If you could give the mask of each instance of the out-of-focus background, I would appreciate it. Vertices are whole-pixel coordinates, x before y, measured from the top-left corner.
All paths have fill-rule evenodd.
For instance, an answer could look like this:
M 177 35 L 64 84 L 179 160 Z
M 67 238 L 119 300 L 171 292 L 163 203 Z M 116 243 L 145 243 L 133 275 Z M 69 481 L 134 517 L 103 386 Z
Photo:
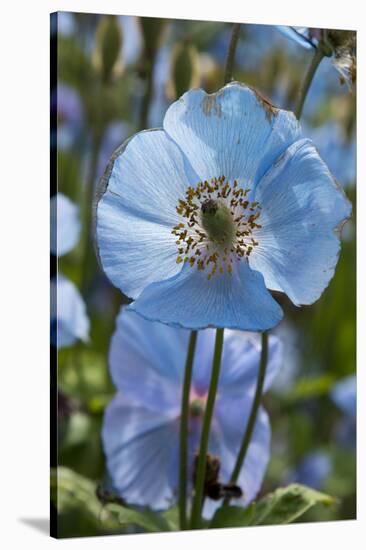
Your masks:
M 123 301 L 121 293 L 112 287 L 98 266 L 94 252 L 92 229 L 92 202 L 96 185 L 116 147 L 134 133 L 145 128 L 161 126 L 166 108 L 187 89 L 200 86 L 211 93 L 222 87 L 226 54 L 232 25 L 224 23 L 109 16 L 64 12 L 51 19 L 51 38 L 58 54 L 58 86 L 51 93 L 51 109 L 57 110 L 57 126 L 51 134 L 51 147 L 57 147 L 58 191 L 65 196 L 64 224 L 73 234 L 65 236 L 65 251 L 59 252 L 58 269 L 64 281 L 63 304 L 56 316 L 63 330 L 58 347 L 58 463 L 70 469 L 79 483 L 96 484 L 104 478 L 105 466 L 100 434 L 103 411 L 114 392 L 108 373 L 108 350 L 116 316 Z M 302 517 L 300 521 L 320 521 L 354 518 L 356 507 L 356 480 L 355 385 L 351 375 L 355 375 L 356 295 L 355 241 L 356 155 L 355 130 L 356 119 L 355 94 L 345 85 L 329 59 L 325 58 L 320 65 L 307 98 L 302 119 L 304 134 L 311 138 L 353 204 L 353 218 L 344 228 L 342 250 L 335 277 L 319 301 L 310 307 L 295 308 L 285 297 L 278 298 L 285 310 L 285 319 L 275 331 L 283 339 L 285 352 L 283 369 L 265 400 L 272 424 L 272 456 L 262 489 L 262 494 L 293 481 L 304 483 L 337 497 L 339 503 L 329 509 L 318 507 Z M 278 107 L 292 109 L 305 70 L 312 53 L 285 37 L 274 26 L 242 24 L 234 71 L 235 79 L 254 86 Z M 125 531 L 106 524 L 80 500 L 80 505 L 68 504 L 67 491 L 72 493 L 74 477 L 65 478 L 65 502 L 59 502 L 59 536 L 83 536 Z M 76 305 L 72 315 L 67 311 L 68 300 Z M 55 324 L 51 322 L 51 341 L 55 344 Z

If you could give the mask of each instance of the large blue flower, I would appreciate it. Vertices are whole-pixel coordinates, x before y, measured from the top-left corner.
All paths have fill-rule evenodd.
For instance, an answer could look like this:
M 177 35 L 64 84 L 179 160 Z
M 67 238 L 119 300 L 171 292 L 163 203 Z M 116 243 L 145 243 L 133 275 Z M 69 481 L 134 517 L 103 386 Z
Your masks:
M 275 108 L 251 89 L 238 83 L 231 83 L 212 96 L 199 89 L 189 91 L 168 108 L 164 121 L 164 128 L 137 133 L 116 152 L 103 179 L 97 211 L 97 241 L 101 263 L 112 282 L 135 301 L 129 307 L 149 319 L 187 328 L 224 327 L 256 331 L 269 329 L 279 322 L 283 313 L 267 289 L 285 292 L 295 304 L 310 304 L 318 299 L 334 274 L 339 252 L 339 229 L 352 209 L 310 140 L 302 139 L 299 124 L 292 113 Z
M 178 482 L 179 431 L 180 406 L 184 365 L 189 333 L 185 330 L 147 321 L 135 313 L 124 310 L 120 313 L 112 340 L 109 359 L 112 378 L 119 391 L 106 409 L 102 434 L 109 472 L 116 490 L 127 502 L 137 505 L 147 505 L 155 509 L 164 509 L 176 501 Z M 257 336 L 228 331 L 225 336 L 221 372 L 208 451 L 218 455 L 221 461 L 220 475 L 222 482 L 228 482 L 239 448 L 250 410 L 255 389 L 260 353 L 260 341 Z M 214 344 L 215 330 L 208 329 L 199 333 L 197 342 L 190 399 L 189 439 L 189 479 L 192 479 L 193 456 L 198 447 L 202 416 L 209 384 Z M 266 412 L 261 408 L 259 412 L 250 446 L 238 482 L 245 495 L 238 503 L 247 504 L 255 497 L 259 489 L 268 463 L 270 448 L 270 427 Z M 269 360 L 264 390 L 268 389 L 281 364 L 282 350 L 280 341 L 272 335 L 269 341 Z M 212 501 L 206 501 L 205 515 L 210 515 L 217 504 Z

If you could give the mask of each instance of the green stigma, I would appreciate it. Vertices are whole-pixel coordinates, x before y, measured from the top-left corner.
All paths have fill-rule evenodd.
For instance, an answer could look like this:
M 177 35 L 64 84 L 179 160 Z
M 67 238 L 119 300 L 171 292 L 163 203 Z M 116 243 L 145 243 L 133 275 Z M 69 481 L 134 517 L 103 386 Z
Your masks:
M 203 415 L 205 409 L 204 404 L 201 399 L 197 398 L 192 400 L 189 408 L 191 416 L 195 417 L 199 417 Z
M 210 240 L 223 246 L 230 246 L 234 240 L 235 232 L 235 226 L 232 215 L 229 208 L 222 202 L 218 200 L 208 199 L 202 203 L 201 210 L 201 218 L 202 224 Z

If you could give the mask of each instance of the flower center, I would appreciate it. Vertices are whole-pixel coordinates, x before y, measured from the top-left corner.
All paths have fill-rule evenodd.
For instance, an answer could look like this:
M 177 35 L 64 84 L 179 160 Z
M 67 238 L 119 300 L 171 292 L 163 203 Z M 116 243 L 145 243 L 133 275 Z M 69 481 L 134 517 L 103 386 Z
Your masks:
M 190 400 L 189 411 L 191 416 L 194 417 L 202 417 L 204 413 L 205 409 L 205 401 L 207 401 L 203 398 L 197 397 Z
M 208 269 L 208 280 L 216 273 L 232 273 L 233 261 L 248 257 L 258 243 L 253 236 L 254 230 L 262 227 L 257 222 L 260 215 L 260 204 L 255 201 L 249 201 L 247 197 L 250 190 L 239 187 L 235 179 L 232 186 L 225 176 L 221 176 L 210 181 L 199 182 L 195 188 L 191 186 L 186 190 L 185 199 L 179 199 L 176 210 L 182 219 L 172 230 L 172 234 L 178 237 L 176 243 L 178 248 L 177 263 L 188 262 L 191 267 L 196 266 L 200 270 Z

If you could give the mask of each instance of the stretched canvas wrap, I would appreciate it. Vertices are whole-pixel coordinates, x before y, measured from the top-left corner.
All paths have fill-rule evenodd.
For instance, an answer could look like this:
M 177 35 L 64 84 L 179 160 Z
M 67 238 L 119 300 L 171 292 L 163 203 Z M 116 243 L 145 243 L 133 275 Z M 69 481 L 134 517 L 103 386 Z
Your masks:
M 51 536 L 77 537 L 344 520 L 356 517 L 355 207 L 356 189 L 356 32 L 343 30 L 62 12 L 51 14 L 51 440 Z

